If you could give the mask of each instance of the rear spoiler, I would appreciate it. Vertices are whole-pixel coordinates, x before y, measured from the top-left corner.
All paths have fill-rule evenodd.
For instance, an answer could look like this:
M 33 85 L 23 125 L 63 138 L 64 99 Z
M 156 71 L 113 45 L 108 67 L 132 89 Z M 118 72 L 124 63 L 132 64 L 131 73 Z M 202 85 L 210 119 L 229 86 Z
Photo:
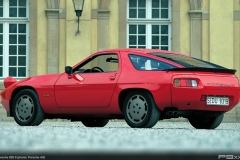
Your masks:
M 226 73 L 235 74 L 236 72 L 236 70 L 235 69 L 219 68 L 206 68 L 198 67 L 194 67 L 192 68 L 178 68 L 166 69 L 164 70 L 168 72 L 171 71 L 196 71 L 209 72 L 222 73 Z

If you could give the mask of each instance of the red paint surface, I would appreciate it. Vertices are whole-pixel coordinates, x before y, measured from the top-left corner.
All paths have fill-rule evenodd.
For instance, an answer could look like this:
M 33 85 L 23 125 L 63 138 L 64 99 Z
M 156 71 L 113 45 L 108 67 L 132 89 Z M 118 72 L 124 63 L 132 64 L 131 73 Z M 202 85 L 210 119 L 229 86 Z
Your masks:
M 27 87 L 35 90 L 38 95 L 41 105 L 45 113 L 50 114 L 77 114 L 82 115 L 86 114 L 91 115 L 117 115 L 121 114 L 119 103 L 119 96 L 121 92 L 127 89 L 144 89 L 149 91 L 152 95 L 159 109 L 163 111 L 167 107 L 176 107 L 180 110 L 198 110 L 221 111 L 228 111 L 239 103 L 240 93 L 239 83 L 237 78 L 234 74 L 220 73 L 218 74 L 209 72 L 173 71 L 139 71 L 134 68 L 128 56 L 130 54 L 135 54 L 148 57 L 168 63 L 180 68 L 183 68 L 183 66 L 167 60 L 146 53 L 149 52 L 162 52 L 167 53 L 167 51 L 140 49 L 117 49 L 113 50 L 108 50 L 99 52 L 92 55 L 74 66 L 75 67 L 82 63 L 89 58 L 95 55 L 100 54 L 114 53 L 118 54 L 119 62 L 119 68 L 116 72 L 90 73 L 87 74 L 81 73 L 70 75 L 64 73 L 31 77 L 19 82 L 13 83 L 14 79 L 10 78 L 4 79 L 7 86 L 12 83 L 14 84 L 3 90 L 1 93 L 2 104 L 8 112 L 10 109 L 10 100 L 13 99 L 13 92 L 16 90 L 23 89 Z M 230 106 L 206 106 L 205 101 L 200 101 L 201 95 L 220 96 L 225 96 L 230 98 Z M 175 87 L 173 84 L 175 78 L 194 79 L 198 81 L 198 87 L 194 88 L 184 87 Z

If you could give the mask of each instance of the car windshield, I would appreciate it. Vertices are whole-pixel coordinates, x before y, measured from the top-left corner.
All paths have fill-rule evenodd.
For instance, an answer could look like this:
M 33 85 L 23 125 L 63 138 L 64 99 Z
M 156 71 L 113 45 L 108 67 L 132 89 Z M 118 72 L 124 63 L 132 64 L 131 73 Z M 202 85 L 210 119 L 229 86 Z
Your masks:
M 162 58 L 166 59 L 179 64 L 187 68 L 199 67 L 204 68 L 225 68 L 223 67 L 209 62 L 199 59 L 195 58 L 182 55 L 177 54 L 157 53 L 149 53 L 156 56 Z

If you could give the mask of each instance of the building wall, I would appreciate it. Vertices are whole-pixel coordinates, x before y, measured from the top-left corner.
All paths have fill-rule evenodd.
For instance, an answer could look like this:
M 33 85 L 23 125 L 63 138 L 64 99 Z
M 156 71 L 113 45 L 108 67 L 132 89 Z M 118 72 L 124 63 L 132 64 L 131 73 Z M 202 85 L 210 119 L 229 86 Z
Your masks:
M 30 9 L 31 14 L 38 17 L 30 17 L 30 25 L 33 26 L 30 32 L 30 45 L 31 49 L 30 56 L 30 75 L 35 75 L 51 73 L 51 64 L 50 67 L 47 60 L 48 55 L 57 52 L 50 49 L 54 46 L 58 46 L 58 64 L 58 71 L 63 73 L 65 65 L 73 65 L 89 55 L 99 50 L 110 48 L 126 47 L 126 35 L 126 29 L 122 28 L 126 26 L 126 17 L 119 14 L 122 10 L 126 11 L 126 6 L 127 0 L 91 0 L 85 1 L 84 10 L 80 20 L 80 35 L 76 36 L 77 26 L 76 18 L 73 6 L 72 1 L 62 0 L 60 1 L 56 0 L 36 1 L 30 0 L 31 8 L 35 7 L 37 9 Z M 239 0 L 231 0 L 227 1 L 223 0 L 180 0 L 172 0 L 172 21 L 173 25 L 172 30 L 172 50 L 195 56 L 224 66 L 228 68 L 233 68 L 238 70 L 239 66 L 239 16 L 240 8 Z M 55 19 L 53 20 L 47 16 L 50 9 L 57 10 Z M 52 9 L 48 3 L 58 3 L 58 7 Z M 48 39 L 49 31 L 56 30 L 60 31 L 51 35 L 50 39 Z M 53 26 L 56 22 L 59 26 Z M 123 41 L 118 37 L 124 37 Z M 236 76 L 240 76 L 239 71 Z M 225 6 L 223 10 L 221 6 Z M 55 40 L 54 37 L 59 37 Z
M 188 11 L 190 10 L 190 5 L 189 0 L 184 0 L 179 2 L 180 4 L 180 22 L 180 50 L 176 50 L 176 51 L 187 54 L 189 55 L 190 53 L 190 33 L 192 32 L 189 32 L 191 27 L 190 24 L 189 15 Z M 175 27 L 174 29 L 176 29 Z
M 66 65 L 72 66 L 82 60 L 89 55 L 99 50 L 111 48 L 122 48 L 126 47 L 126 41 L 127 37 L 126 28 L 126 22 L 127 0 L 85 0 L 84 9 L 80 21 L 80 35 L 75 35 L 77 28 L 76 16 L 73 7 L 72 1 L 68 0 L 30 0 L 30 53 L 29 57 L 30 71 L 30 76 L 59 72 L 63 72 Z M 180 52 L 207 60 L 229 68 L 237 69 L 236 75 L 240 78 L 240 0 L 172 0 L 172 50 Z M 227 113 L 228 121 L 240 121 L 240 106 Z

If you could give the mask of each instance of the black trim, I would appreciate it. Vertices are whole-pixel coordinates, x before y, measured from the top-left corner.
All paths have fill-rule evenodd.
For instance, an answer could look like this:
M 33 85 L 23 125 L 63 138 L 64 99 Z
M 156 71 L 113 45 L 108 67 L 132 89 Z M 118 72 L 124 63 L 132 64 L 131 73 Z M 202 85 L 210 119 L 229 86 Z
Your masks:
M 166 69 L 164 70 L 168 72 L 169 71 L 196 71 L 209 72 L 222 73 L 226 73 L 235 74 L 236 72 L 236 70 L 235 69 L 231 69 L 217 68 L 206 68 L 198 67 L 195 67 L 191 68 L 178 68 Z
M 81 159 L 86 160 L 136 160 L 134 159 L 140 160 L 144 160 L 148 159 L 155 160 L 194 160 L 192 159 L 199 160 L 212 160 L 223 159 L 221 160 L 227 159 L 227 156 L 234 157 L 232 156 L 237 156 L 238 158 L 239 153 L 233 152 L 232 151 L 208 152 L 207 153 L 198 151 L 196 146 L 196 148 L 194 152 L 190 151 L 189 152 L 180 150 L 179 152 L 169 150 L 163 151 L 160 148 L 159 151 L 147 151 L 151 149 L 146 149 L 146 151 L 138 151 L 137 149 L 132 151 L 124 151 L 128 149 L 126 149 L 123 151 L 111 151 L 111 150 L 104 152 L 106 151 L 100 151 L 96 152 L 92 151 L 86 151 L 84 154 L 84 151 L 76 152 L 56 151 L 50 151 L 46 152 L 36 151 L 33 152 L 29 151 L 22 152 L 20 151 L 16 152 L 10 151 L 4 152 L 0 152 L 0 159 L 2 160 L 6 160 L 13 159 L 11 160 L 26 159 L 33 159 L 60 160 L 77 160 Z

